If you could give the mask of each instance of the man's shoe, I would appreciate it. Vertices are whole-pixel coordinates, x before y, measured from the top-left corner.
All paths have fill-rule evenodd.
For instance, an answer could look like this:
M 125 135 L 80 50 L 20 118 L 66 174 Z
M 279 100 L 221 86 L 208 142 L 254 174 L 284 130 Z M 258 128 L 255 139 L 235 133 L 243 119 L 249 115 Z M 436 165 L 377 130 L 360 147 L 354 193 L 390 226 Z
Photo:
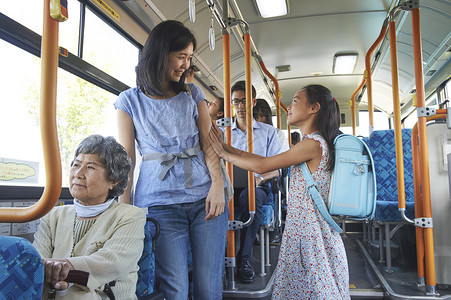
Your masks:
M 241 282 L 246 283 L 251 283 L 254 281 L 255 277 L 255 273 L 253 268 L 250 263 L 248 259 L 243 258 L 239 264 L 238 270 L 237 272 L 238 278 Z
M 280 236 L 278 235 L 276 235 L 273 240 L 269 243 L 271 247 L 272 246 L 279 246 L 280 242 Z

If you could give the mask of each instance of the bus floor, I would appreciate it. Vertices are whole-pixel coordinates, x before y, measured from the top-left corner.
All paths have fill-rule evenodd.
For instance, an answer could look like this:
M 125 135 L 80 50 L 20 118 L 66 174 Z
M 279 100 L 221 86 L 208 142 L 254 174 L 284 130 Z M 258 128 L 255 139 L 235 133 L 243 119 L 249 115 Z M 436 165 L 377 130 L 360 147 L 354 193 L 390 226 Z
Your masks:
M 451 285 L 436 285 L 437 295 L 426 295 L 426 286 L 417 286 L 418 278 L 416 264 L 416 256 L 402 255 L 399 253 L 397 257 L 392 255 L 392 272 L 388 274 L 385 260 L 379 263 L 378 249 L 374 249 L 369 243 L 362 241 L 362 233 L 347 233 L 343 238 L 347 254 L 350 277 L 350 293 L 352 299 L 410 299 L 423 300 L 432 299 L 446 299 L 451 300 Z
M 262 274 L 260 263 L 260 247 L 259 243 L 254 243 L 252 265 L 256 274 L 255 279 L 252 283 L 242 283 L 237 279 L 235 267 L 235 289 L 224 289 L 223 294 L 223 300 L 232 299 L 236 300 L 245 299 L 263 299 L 267 300 L 271 299 L 272 289 L 275 277 L 275 272 L 280 246 L 281 245 L 270 245 L 270 252 L 269 250 L 270 258 L 270 265 L 265 267 L 264 274 Z M 274 239 L 273 231 L 270 231 L 270 241 Z
M 426 295 L 424 287 L 418 287 L 416 284 L 417 278 L 416 263 L 406 260 L 401 263 L 393 259 L 392 268 L 394 272 L 390 273 L 386 272 L 385 262 L 379 263 L 377 258 L 366 243 L 362 241 L 362 232 L 356 233 L 348 233 L 342 236 L 346 251 L 348 260 L 350 283 L 350 291 L 351 299 L 426 299 L 446 299 L 451 300 L 451 291 L 448 286 L 437 286 L 437 291 L 440 295 L 430 296 Z M 254 282 L 250 284 L 240 283 L 237 279 L 235 290 L 223 290 L 223 300 L 240 299 L 271 299 L 272 287 L 274 283 L 279 246 L 271 246 L 270 255 L 271 266 L 265 268 L 266 276 L 260 276 L 260 250 L 259 246 L 254 246 L 253 257 L 253 266 L 256 272 L 256 278 Z

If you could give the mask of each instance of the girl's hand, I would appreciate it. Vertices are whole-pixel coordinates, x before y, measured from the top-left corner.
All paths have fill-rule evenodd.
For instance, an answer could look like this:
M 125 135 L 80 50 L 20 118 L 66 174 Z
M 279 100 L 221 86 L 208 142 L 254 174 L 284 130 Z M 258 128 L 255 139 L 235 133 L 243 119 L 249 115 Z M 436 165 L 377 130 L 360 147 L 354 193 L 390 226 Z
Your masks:
M 210 130 L 209 135 L 210 144 L 214 150 L 220 158 L 224 158 L 224 156 L 226 152 L 223 146 L 224 142 L 222 132 L 217 126 L 213 123 Z
M 210 220 L 220 215 L 224 212 L 225 206 L 224 188 L 222 179 L 216 182 L 212 182 L 208 195 L 207 195 L 205 207 L 206 211 L 206 215 L 205 220 Z
M 64 281 L 67 277 L 70 270 L 74 270 L 74 268 L 70 262 L 66 259 L 43 259 L 44 268 L 44 272 L 45 282 L 52 284 L 55 289 L 59 290 L 63 290 L 68 288 L 69 284 L 65 281 Z

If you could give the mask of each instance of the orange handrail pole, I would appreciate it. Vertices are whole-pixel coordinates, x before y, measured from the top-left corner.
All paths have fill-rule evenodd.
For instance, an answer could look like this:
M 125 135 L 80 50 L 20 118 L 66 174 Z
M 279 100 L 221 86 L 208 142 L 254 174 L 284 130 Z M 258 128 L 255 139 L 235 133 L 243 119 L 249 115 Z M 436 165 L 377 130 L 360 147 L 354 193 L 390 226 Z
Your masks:
M 365 58 L 366 78 L 367 95 L 368 101 L 369 123 L 370 128 L 369 133 L 370 134 L 372 133 L 374 126 L 374 108 L 372 96 L 372 82 L 371 57 L 376 48 L 381 42 L 386 34 L 387 28 L 387 24 L 388 20 L 386 19 L 381 29 L 379 36 L 370 48 L 367 53 Z
M 286 112 L 288 112 L 288 110 L 286 106 L 282 103 L 280 101 L 280 105 L 282 109 Z
M 390 55 L 391 57 L 392 91 L 393 99 L 394 125 L 395 141 L 397 173 L 398 201 L 398 208 L 401 210 L 405 210 L 405 187 L 404 174 L 403 151 L 402 141 L 401 118 L 399 94 L 398 66 L 397 57 L 396 32 L 396 24 L 393 20 L 389 22 Z
M 43 31 L 41 47 L 41 70 L 40 125 L 44 159 L 45 163 L 46 183 L 43 193 L 39 201 L 30 207 L 22 208 L 0 208 L 0 222 L 25 222 L 38 219 L 48 213 L 55 205 L 61 193 L 62 173 L 60 154 L 58 141 L 56 121 L 56 91 L 58 60 L 58 35 L 59 23 L 50 17 L 49 0 L 44 0 Z
M 421 163 L 420 156 L 419 142 L 418 125 L 418 121 L 414 126 L 412 130 L 411 139 L 412 149 L 413 171 L 414 186 L 415 204 L 415 218 L 420 218 L 424 216 L 423 208 L 424 204 L 424 200 L 422 194 L 421 189 L 423 177 L 420 168 Z M 420 282 L 424 282 L 425 272 L 425 267 L 424 265 L 425 261 L 424 228 L 416 226 L 416 239 L 417 259 L 417 263 L 418 275 Z M 437 114 L 433 116 L 427 117 L 425 122 L 438 119 L 446 119 L 446 109 L 439 109 Z
M 423 217 L 428 218 L 432 218 L 429 169 L 426 124 L 426 117 L 422 116 L 418 117 L 420 157 L 420 171 L 423 176 L 422 181 L 423 203 Z M 412 8 L 412 30 L 414 55 L 415 73 L 416 91 L 418 108 L 425 108 L 425 97 L 423 77 L 422 54 L 420 19 L 420 13 L 419 8 Z M 436 280 L 435 275 L 435 264 L 433 238 L 433 228 L 424 228 L 425 247 L 426 275 L 428 289 L 435 291 Z
M 255 54 L 256 57 L 264 73 L 273 81 L 275 88 L 276 105 L 277 127 L 279 129 L 281 129 L 281 119 L 280 108 L 284 109 L 285 112 L 289 112 L 286 106 L 282 104 L 280 100 L 281 94 L 278 82 L 276 78 L 268 71 L 261 57 L 260 56 Z M 291 147 L 291 128 L 288 124 L 287 126 L 288 134 L 288 142 Z
M 423 201 L 421 191 L 421 184 L 420 159 L 418 139 L 418 126 L 416 123 L 412 129 L 411 135 L 412 157 L 413 174 L 414 188 L 414 200 L 415 218 L 420 218 L 423 214 Z M 416 241 L 417 265 L 418 279 L 422 284 L 424 281 L 425 274 L 424 249 L 424 241 L 423 236 L 424 232 L 422 227 L 416 225 L 415 229 Z
M 252 115 L 253 107 L 252 87 L 251 76 L 251 49 L 250 36 L 249 32 L 244 34 L 245 54 L 245 71 L 246 93 L 246 114 L 247 132 L 247 136 L 248 152 L 253 153 L 253 129 L 252 125 L 253 119 L 253 113 Z M 248 171 L 248 186 L 249 212 L 255 213 L 255 185 L 254 172 Z
M 254 56 L 256 56 L 263 71 L 272 81 L 274 84 L 275 90 L 276 106 L 277 126 L 278 129 L 281 129 L 281 117 L 280 110 L 281 106 L 287 113 L 287 109 L 280 101 L 281 93 L 279 87 L 278 81 L 277 80 L 267 69 L 263 61 L 260 56 L 256 55 Z
M 356 115 L 355 102 L 355 98 L 357 94 L 362 88 L 366 80 L 364 77 L 361 82 L 357 88 L 353 93 L 351 97 L 351 115 L 352 125 L 353 135 L 356 135 Z
M 231 69 L 230 44 L 230 35 L 228 31 L 224 29 L 223 32 L 223 59 L 224 91 L 224 104 L 225 118 L 231 120 Z M 227 251 L 227 257 L 235 257 L 235 230 L 228 230 L 227 235 L 227 240 L 228 244 Z M 229 220 L 232 221 L 234 220 L 234 197 L 228 202 L 229 216 Z M 227 144 L 232 145 L 231 127 L 226 125 L 225 130 L 225 136 Z M 233 166 L 230 162 L 226 162 L 226 167 L 231 181 L 233 184 Z

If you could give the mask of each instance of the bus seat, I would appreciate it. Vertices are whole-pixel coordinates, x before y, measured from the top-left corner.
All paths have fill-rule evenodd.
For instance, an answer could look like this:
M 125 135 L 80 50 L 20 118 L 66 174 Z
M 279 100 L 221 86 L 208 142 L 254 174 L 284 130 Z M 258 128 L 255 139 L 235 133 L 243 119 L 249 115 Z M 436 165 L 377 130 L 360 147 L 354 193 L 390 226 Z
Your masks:
M 44 269 L 42 260 L 38 252 L 27 239 L 18 237 L 8 236 L 2 236 L 0 239 L 0 299 L 28 299 L 37 300 L 42 298 L 44 275 Z
M 375 217 L 377 221 L 386 222 L 401 222 L 403 221 L 398 209 L 398 194 L 397 183 L 396 156 L 394 130 L 378 130 L 373 132 L 369 138 L 364 139 L 371 151 L 374 160 L 376 171 L 377 193 L 377 197 Z M 411 129 L 402 129 L 403 156 L 404 160 L 404 176 L 405 186 L 406 216 L 411 219 L 414 219 L 414 189 L 412 159 L 411 136 Z
M 277 208 L 276 202 L 277 202 L 279 197 L 278 192 L 278 178 L 273 178 L 269 183 L 270 188 L 270 192 L 268 196 L 268 204 L 262 205 L 262 218 L 260 224 L 260 231 L 259 235 L 260 245 L 260 271 L 261 269 L 260 275 L 262 276 L 266 275 L 265 266 L 270 266 L 269 251 L 270 250 L 269 243 L 269 228 L 274 226 L 275 222 L 275 212 Z
M 136 289 L 136 294 L 139 300 L 151 300 L 164 299 L 161 293 L 154 291 L 155 283 L 155 257 L 154 252 L 155 246 L 155 242 L 158 237 L 159 233 L 159 225 L 157 221 L 153 218 L 147 217 L 147 221 L 145 225 L 145 233 L 143 254 L 138 262 L 139 269 L 138 274 L 138 279 Z M 152 223 L 155 229 L 152 237 Z
M 408 223 L 402 218 L 398 208 L 398 196 L 397 179 L 396 156 L 394 130 L 379 130 L 373 132 L 370 137 L 363 139 L 367 144 L 372 153 L 373 158 L 376 171 L 377 195 L 375 217 L 373 224 L 375 228 L 379 228 L 379 234 L 378 243 L 374 232 L 369 245 L 379 248 L 379 262 L 384 261 L 384 253 L 383 248 L 385 248 L 385 256 L 387 265 L 387 272 L 392 273 L 392 256 L 391 248 L 398 249 L 400 248 L 390 237 L 404 225 Z M 402 139 L 404 172 L 406 216 L 411 219 L 414 219 L 414 190 L 411 141 L 411 129 L 402 129 Z M 395 225 L 394 229 L 390 231 L 390 225 Z M 385 234 L 385 247 L 383 240 Z

